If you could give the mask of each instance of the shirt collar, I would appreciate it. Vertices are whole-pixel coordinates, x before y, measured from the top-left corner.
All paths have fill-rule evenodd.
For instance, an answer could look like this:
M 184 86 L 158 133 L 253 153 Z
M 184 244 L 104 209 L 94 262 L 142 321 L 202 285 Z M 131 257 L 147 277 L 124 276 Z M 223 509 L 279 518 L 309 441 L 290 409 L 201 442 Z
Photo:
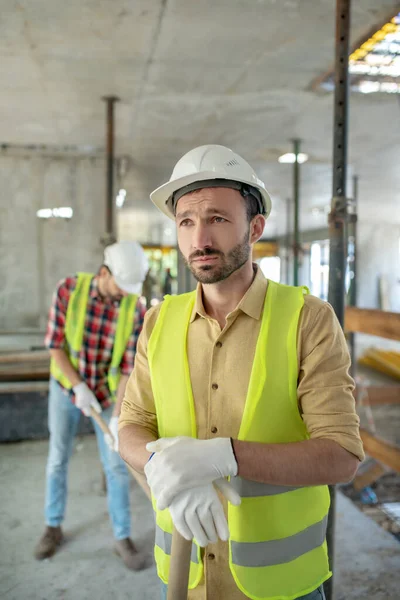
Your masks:
M 240 310 L 252 318 L 258 320 L 262 317 L 262 313 L 268 284 L 268 280 L 264 276 L 260 268 L 255 263 L 253 265 L 255 276 L 251 285 L 237 306 L 233 313 Z M 191 323 L 198 317 L 209 318 L 205 310 L 202 297 L 202 285 L 199 283 L 196 290 L 196 297 L 190 320 Z

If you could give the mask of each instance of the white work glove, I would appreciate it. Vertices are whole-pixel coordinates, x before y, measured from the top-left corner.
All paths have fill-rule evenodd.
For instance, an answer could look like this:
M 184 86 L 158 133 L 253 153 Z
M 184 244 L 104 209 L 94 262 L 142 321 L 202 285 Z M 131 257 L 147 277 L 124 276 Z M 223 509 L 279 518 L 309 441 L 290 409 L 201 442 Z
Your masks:
M 230 438 L 217 438 L 210 440 L 202 440 L 186 437 L 177 437 L 173 438 L 162 438 L 146 445 L 146 449 L 154 454 L 144 468 L 148 483 L 157 502 L 157 509 L 163 510 L 171 505 L 172 500 L 182 491 L 211 483 L 215 480 L 229 476 L 237 476 L 238 466 L 234 454 Z
M 181 535 L 188 540 L 195 539 L 199 546 L 205 547 L 210 543 L 216 543 L 219 537 L 223 542 L 229 540 L 229 530 L 222 504 L 214 487 L 216 486 L 232 504 L 239 505 L 241 501 L 239 494 L 235 491 L 229 482 L 224 479 L 218 479 L 213 484 L 209 484 L 192 489 L 183 491 L 175 497 L 169 508 L 174 525 Z
M 90 417 L 90 409 L 92 406 L 97 413 L 101 413 L 102 411 L 101 407 L 95 395 L 90 389 L 85 382 L 81 382 L 72 388 L 75 394 L 75 405 L 82 411 L 85 416 Z
M 104 434 L 104 438 L 106 443 L 111 450 L 117 452 L 119 447 L 118 440 L 118 416 L 112 416 L 108 425 L 109 428 L 112 435 L 112 437 L 108 434 Z

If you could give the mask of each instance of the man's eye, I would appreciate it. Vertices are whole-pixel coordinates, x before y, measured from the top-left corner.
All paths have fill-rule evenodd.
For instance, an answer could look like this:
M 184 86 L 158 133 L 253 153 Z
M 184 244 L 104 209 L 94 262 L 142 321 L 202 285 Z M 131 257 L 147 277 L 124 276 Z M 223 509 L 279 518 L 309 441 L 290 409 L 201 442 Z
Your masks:
M 190 220 L 188 219 L 184 219 L 186 220 L 181 221 L 179 225 L 180 227 L 183 226 L 188 226 L 190 224 Z
M 215 217 L 214 220 L 215 222 L 220 223 L 224 222 L 227 220 L 221 217 Z

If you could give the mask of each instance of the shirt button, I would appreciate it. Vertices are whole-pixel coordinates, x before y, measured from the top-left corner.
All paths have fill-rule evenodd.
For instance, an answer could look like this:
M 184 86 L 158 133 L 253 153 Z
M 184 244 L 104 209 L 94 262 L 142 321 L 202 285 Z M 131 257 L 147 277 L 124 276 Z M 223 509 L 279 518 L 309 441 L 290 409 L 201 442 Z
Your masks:
M 211 432 L 214 434 L 216 434 L 218 431 L 217 427 L 213 426 L 211 429 Z
M 210 560 L 214 560 L 215 559 L 215 555 L 213 553 L 209 553 L 208 555 L 208 559 Z
M 222 346 L 222 344 L 219 340 L 216 344 L 217 349 L 218 348 L 221 348 Z
M 214 383 L 212 385 L 212 389 L 215 390 L 219 389 L 218 388 L 218 384 Z

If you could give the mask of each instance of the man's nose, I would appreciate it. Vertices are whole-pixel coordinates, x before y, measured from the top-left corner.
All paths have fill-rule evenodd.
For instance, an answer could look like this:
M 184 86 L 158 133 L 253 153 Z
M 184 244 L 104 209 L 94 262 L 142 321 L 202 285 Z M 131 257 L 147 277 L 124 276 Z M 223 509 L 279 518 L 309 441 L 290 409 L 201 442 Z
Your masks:
M 202 250 L 208 247 L 212 247 L 212 242 L 209 228 L 206 224 L 198 223 L 194 229 L 192 243 L 193 248 L 197 250 Z

